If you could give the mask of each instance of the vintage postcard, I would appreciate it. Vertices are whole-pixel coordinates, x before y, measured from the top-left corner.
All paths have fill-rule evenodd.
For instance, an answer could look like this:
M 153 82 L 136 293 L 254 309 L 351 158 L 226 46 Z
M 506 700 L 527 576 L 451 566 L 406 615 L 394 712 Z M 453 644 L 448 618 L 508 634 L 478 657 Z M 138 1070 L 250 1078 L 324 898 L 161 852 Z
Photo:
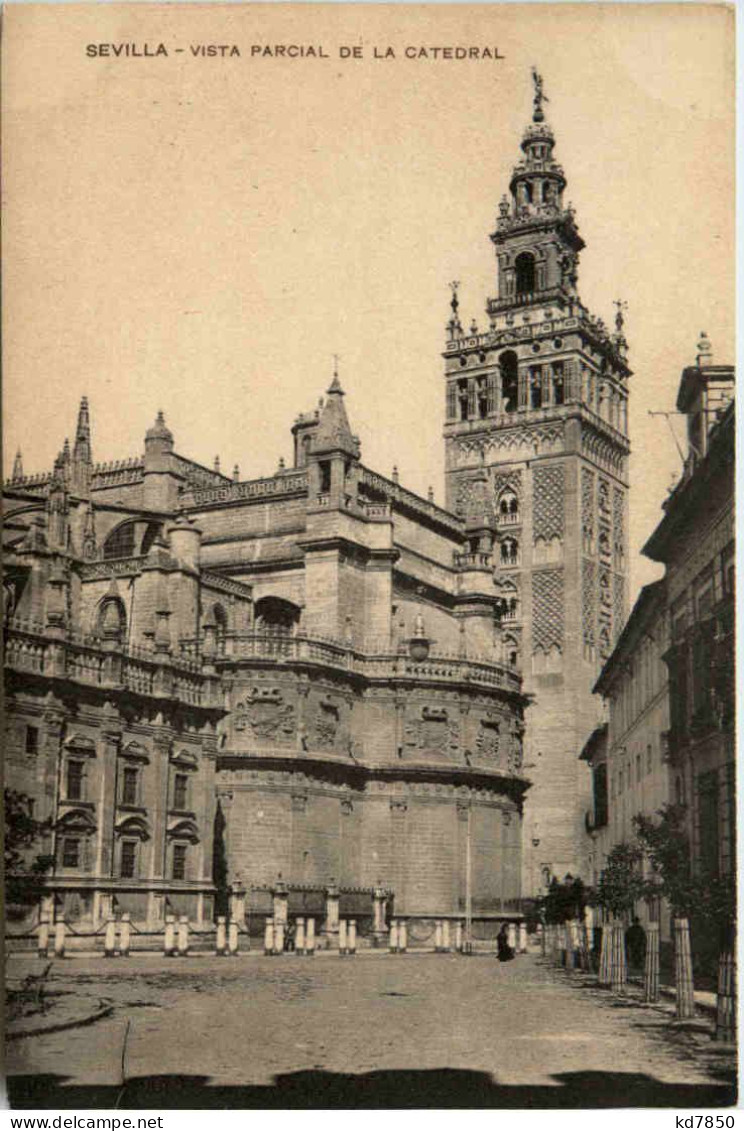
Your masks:
M 22 4 L 4 7 L 2 44 L 3 208 L 5 851 L 8 1106 L 22 1109 L 709 1108 L 736 1104 L 734 625 L 734 9 L 723 4 Z

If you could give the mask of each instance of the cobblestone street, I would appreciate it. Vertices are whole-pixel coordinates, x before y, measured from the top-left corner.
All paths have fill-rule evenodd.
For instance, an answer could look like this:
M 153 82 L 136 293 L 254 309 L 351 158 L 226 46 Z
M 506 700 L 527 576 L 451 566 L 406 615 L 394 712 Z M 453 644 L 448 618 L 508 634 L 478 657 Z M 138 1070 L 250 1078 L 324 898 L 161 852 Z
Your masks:
M 422 955 L 394 956 L 370 953 L 347 959 L 324 953 L 313 958 L 245 956 L 234 959 L 198 957 L 168 962 L 156 956 L 114 960 L 73 960 L 55 964 L 50 990 L 88 994 L 93 1008 L 104 998 L 115 1004 L 112 1015 L 90 1026 L 13 1041 L 8 1050 L 9 1096 L 14 1107 L 214 1107 L 449 1107 L 714 1106 L 733 1102 L 733 1058 L 701 1029 L 682 1031 L 672 1025 L 670 1007 L 646 1008 L 595 989 L 591 980 L 551 968 L 532 955 L 502 965 L 489 956 Z M 36 959 L 10 959 L 8 977 L 18 978 L 39 965 Z

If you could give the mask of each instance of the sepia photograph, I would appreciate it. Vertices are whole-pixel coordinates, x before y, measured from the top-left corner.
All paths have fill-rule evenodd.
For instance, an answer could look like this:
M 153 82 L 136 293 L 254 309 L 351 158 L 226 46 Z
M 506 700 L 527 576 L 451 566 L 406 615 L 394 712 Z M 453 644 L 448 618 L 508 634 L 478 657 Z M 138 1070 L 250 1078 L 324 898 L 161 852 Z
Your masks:
M 2 14 L 3 513 L 5 1108 L 64 1112 L 270 1109 L 732 1109 L 737 1103 L 735 640 L 735 10 L 727 4 L 585 4 L 121 3 L 7 3 Z

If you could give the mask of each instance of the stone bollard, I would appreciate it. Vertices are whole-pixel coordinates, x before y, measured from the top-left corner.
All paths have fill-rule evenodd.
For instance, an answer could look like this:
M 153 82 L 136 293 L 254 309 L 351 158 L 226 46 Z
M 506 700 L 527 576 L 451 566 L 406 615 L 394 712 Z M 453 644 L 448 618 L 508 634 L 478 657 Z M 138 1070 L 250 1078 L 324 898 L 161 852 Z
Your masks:
M 442 949 L 442 922 L 437 919 L 435 926 L 435 952 L 439 953 Z
M 344 956 L 347 952 L 347 921 L 341 918 L 338 923 L 338 950 L 339 956 Z
M 390 953 L 397 953 L 398 949 L 398 925 L 396 920 L 392 920 L 389 933 L 389 949 Z
M 352 919 L 348 922 L 347 939 L 347 944 L 348 952 L 351 956 L 356 954 L 356 945 L 357 929 L 356 920 Z
M 179 920 L 178 925 L 178 955 L 184 957 L 188 956 L 189 942 L 189 925 L 188 916 L 182 915 Z
M 285 933 L 285 925 L 284 921 L 277 922 L 275 919 L 274 924 L 274 953 L 280 955 L 284 953 Z
M 647 924 L 646 949 L 644 968 L 644 1002 L 654 1004 L 659 1001 L 659 958 L 660 926 L 658 921 L 652 921 Z
M 120 925 L 119 951 L 121 956 L 126 958 L 129 957 L 131 944 L 131 924 L 130 913 L 123 913 Z
M 447 953 L 451 951 L 451 945 L 450 922 L 446 918 L 442 923 L 442 948 L 443 952 Z
M 308 918 L 306 922 L 305 953 L 309 956 L 313 956 L 315 952 L 315 918 Z
M 226 952 L 226 921 L 225 916 L 217 916 L 215 953 L 219 956 L 224 956 Z
M 520 923 L 519 928 L 519 953 L 527 953 L 527 928 L 525 923 Z
M 512 923 L 508 923 L 508 944 L 512 951 L 516 953 L 517 941 L 517 933 L 516 924 Z
M 399 953 L 406 953 L 407 947 L 407 924 L 405 920 L 401 920 L 399 923 L 398 938 L 398 943 Z
M 305 951 L 305 921 L 304 917 L 298 917 L 296 921 L 295 950 L 298 955 L 304 955 Z
M 272 955 L 274 952 L 274 924 L 272 918 L 267 918 L 265 922 L 264 945 L 264 955 Z
M 462 952 L 463 946 L 463 928 L 462 923 L 459 919 L 455 925 L 455 948 L 458 953 Z
M 104 939 L 104 956 L 108 958 L 114 957 L 116 952 L 116 922 L 113 916 L 110 916 L 106 924 Z
M 171 914 L 167 914 L 165 918 L 164 941 L 164 956 L 171 957 L 175 955 L 175 917 Z
M 231 918 L 228 928 L 228 951 L 229 955 L 237 955 L 239 951 L 239 925 L 237 921 Z
M 49 923 L 47 914 L 43 911 L 40 915 L 39 932 L 37 943 L 38 956 L 42 958 L 46 958 L 48 954 L 49 942 Z
M 64 958 L 65 952 L 65 948 L 66 926 L 64 920 L 60 919 L 55 925 L 54 946 L 54 953 L 56 958 Z

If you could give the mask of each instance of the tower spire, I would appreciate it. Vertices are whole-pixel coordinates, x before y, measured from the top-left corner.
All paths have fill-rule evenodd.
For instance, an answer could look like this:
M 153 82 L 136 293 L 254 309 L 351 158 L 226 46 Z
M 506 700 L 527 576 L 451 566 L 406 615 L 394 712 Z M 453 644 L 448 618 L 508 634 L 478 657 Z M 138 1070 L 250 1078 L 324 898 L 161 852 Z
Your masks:
M 75 462 L 92 463 L 91 436 L 88 397 L 84 395 L 81 399 L 78 415 L 73 455 Z
M 23 472 L 22 455 L 20 447 L 19 447 L 16 453 L 13 466 L 12 475 L 12 480 L 17 481 L 23 478 Z

